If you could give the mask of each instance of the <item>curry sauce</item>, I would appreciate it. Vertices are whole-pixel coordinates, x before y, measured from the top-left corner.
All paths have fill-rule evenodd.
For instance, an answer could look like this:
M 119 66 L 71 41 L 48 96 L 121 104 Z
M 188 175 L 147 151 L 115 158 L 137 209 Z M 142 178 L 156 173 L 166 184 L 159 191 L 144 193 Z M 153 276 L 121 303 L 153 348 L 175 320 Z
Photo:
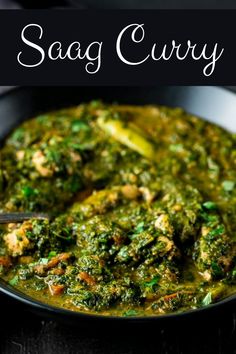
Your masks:
M 107 105 L 101 102 L 94 101 L 79 106 L 41 115 L 25 122 L 15 129 L 6 140 L 0 152 L 0 212 L 41 212 L 50 214 L 51 219 L 32 219 L 22 223 L 5 225 L 0 227 L 0 276 L 11 285 L 34 298 L 47 303 L 72 310 L 106 315 L 129 316 L 157 315 L 194 309 L 214 303 L 236 291 L 236 251 L 235 244 L 236 220 L 236 137 L 218 126 L 186 113 L 182 109 L 154 106 L 135 106 Z

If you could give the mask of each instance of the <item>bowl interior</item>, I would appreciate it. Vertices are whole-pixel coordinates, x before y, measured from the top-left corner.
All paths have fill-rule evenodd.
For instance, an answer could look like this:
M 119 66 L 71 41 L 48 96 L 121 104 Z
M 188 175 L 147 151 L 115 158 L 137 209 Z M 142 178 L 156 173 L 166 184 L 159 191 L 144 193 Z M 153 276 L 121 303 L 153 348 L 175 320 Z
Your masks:
M 166 105 L 174 107 L 179 106 L 192 113 L 219 125 L 233 132 L 236 132 L 236 95 L 229 91 L 218 87 L 204 87 L 196 86 L 180 87 L 168 86 L 170 87 L 130 88 L 112 87 L 102 88 L 97 87 L 89 88 L 70 87 L 24 88 L 16 89 L 0 97 L 0 142 L 2 142 L 9 132 L 22 121 L 32 117 L 36 114 L 51 110 L 74 105 L 96 99 L 100 99 L 106 102 L 114 102 L 130 104 L 155 104 Z M 45 310 L 51 313 L 64 316 L 70 312 L 62 309 L 56 309 L 47 305 L 31 299 L 27 296 L 18 292 L 0 280 L 0 290 L 9 295 L 28 304 L 30 304 L 40 311 Z M 208 307 L 213 308 L 236 299 L 236 295 Z M 172 318 L 181 316 L 185 314 L 172 314 L 174 315 L 161 316 L 158 318 Z M 202 313 L 207 309 L 198 309 L 187 313 L 197 312 Z M 78 316 L 87 317 L 79 313 L 73 313 L 73 317 Z M 102 316 L 89 316 L 91 318 L 98 317 Z

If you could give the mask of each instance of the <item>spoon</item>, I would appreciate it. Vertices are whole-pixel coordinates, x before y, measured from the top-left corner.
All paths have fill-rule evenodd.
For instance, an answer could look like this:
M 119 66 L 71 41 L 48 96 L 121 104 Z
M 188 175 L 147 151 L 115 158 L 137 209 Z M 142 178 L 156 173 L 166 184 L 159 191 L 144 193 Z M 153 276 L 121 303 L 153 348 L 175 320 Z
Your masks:
M 25 221 L 33 218 L 38 219 L 42 219 L 42 220 L 46 219 L 50 219 L 50 218 L 49 214 L 44 213 L 30 212 L 24 213 L 26 212 L 17 212 L 13 213 L 9 212 L 11 213 L 0 213 L 0 224 L 17 223 L 23 222 Z

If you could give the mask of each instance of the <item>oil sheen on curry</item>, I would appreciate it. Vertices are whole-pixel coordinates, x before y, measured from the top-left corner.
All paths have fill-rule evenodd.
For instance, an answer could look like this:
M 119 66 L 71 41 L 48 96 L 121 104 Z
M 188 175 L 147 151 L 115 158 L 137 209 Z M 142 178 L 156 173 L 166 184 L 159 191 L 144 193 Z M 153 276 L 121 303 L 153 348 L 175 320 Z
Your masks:
M 188 114 L 181 109 L 153 106 L 135 106 L 107 105 L 97 101 L 42 115 L 23 123 L 8 137 L 1 150 L 0 191 L 0 212 L 11 212 L 23 211 L 50 213 L 51 219 L 31 219 L 22 223 L 0 226 L 0 276 L 12 286 L 40 301 L 75 311 L 120 316 L 134 316 L 159 315 L 199 308 L 218 301 L 236 292 L 236 250 L 235 246 L 236 222 L 236 136 L 215 125 Z

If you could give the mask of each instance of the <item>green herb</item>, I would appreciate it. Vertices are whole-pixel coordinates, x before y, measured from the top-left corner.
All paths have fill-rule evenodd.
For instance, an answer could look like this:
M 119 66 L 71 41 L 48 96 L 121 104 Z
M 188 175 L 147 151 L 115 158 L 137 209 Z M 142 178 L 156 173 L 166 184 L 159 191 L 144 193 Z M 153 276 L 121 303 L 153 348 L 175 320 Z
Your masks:
M 210 210 L 214 210 L 217 209 L 217 205 L 213 202 L 212 201 L 208 201 L 204 203 L 203 202 L 203 207 L 206 209 Z
M 127 245 L 126 245 L 122 247 L 121 248 L 118 253 L 117 258 L 118 256 L 119 261 L 126 262 L 130 259 L 129 250 Z
M 20 128 L 16 129 L 14 133 L 12 135 L 11 139 L 14 141 L 21 141 L 24 137 L 25 132 L 24 128 Z
M 160 276 L 158 275 L 154 277 L 153 277 L 151 281 L 147 282 L 144 283 L 145 287 L 148 287 L 153 288 L 153 286 L 157 285 L 160 279 Z
M 97 108 L 101 106 L 102 104 L 103 103 L 99 100 L 93 100 L 93 102 L 92 100 L 90 104 L 92 108 Z
M 127 317 L 132 316 L 137 316 L 138 315 L 138 311 L 131 309 L 128 310 L 123 313 L 123 316 Z
M 211 292 L 208 292 L 206 296 L 203 298 L 202 303 L 203 306 L 206 306 L 212 303 L 212 297 Z
M 235 182 L 227 180 L 226 180 L 222 182 L 223 189 L 228 192 L 232 191 L 234 189 L 235 183 Z
M 224 234 L 225 230 L 225 229 L 224 225 L 221 225 L 219 226 L 215 229 L 211 230 L 208 235 L 213 236 L 213 237 L 218 236 Z
M 48 259 L 50 259 L 56 256 L 57 254 L 57 252 L 55 251 L 50 251 L 48 255 Z
M 36 291 L 40 291 L 46 288 L 47 286 L 44 282 L 43 280 L 39 279 L 37 279 L 34 284 L 35 288 Z
M 9 282 L 10 285 L 12 286 L 16 286 L 19 280 L 18 275 L 17 275 L 13 277 Z
M 181 144 L 170 144 L 169 149 L 171 152 L 179 152 L 183 151 L 183 145 Z
M 77 192 L 81 187 L 81 180 L 75 177 L 73 178 L 72 179 L 69 184 L 69 191 L 73 193 Z
M 217 177 L 219 173 L 219 167 L 217 163 L 210 157 L 209 156 L 208 161 L 209 171 L 214 173 Z
M 30 197 L 38 194 L 38 190 L 36 189 L 34 189 L 28 186 L 24 186 L 22 189 L 22 193 L 24 197 L 28 198 Z
M 70 241 L 73 240 L 71 232 L 72 231 L 70 226 L 64 227 L 63 226 L 60 230 L 58 225 L 58 228 L 56 228 L 51 232 L 55 235 L 54 236 L 58 238 L 66 241 Z
M 214 224 L 218 221 L 218 219 L 217 215 L 212 215 L 207 212 L 202 210 L 201 212 L 201 216 L 203 220 L 209 224 L 209 225 Z
M 72 122 L 71 128 L 73 133 L 76 133 L 82 130 L 85 131 L 91 130 L 90 129 L 90 128 L 87 124 L 80 120 L 76 120 Z
M 46 151 L 46 156 L 48 161 L 53 163 L 60 164 L 61 160 L 61 153 L 55 150 L 51 149 Z
M 80 151 L 85 150 L 87 145 L 86 144 L 72 143 L 71 142 L 70 147 L 73 148 L 75 150 L 79 150 Z
M 222 270 L 220 266 L 215 262 L 214 261 L 211 263 L 211 267 L 213 271 L 214 276 L 219 277 L 222 275 Z
M 50 118 L 50 116 L 48 115 L 40 115 L 36 117 L 36 121 L 40 123 L 44 123 L 48 121 Z

